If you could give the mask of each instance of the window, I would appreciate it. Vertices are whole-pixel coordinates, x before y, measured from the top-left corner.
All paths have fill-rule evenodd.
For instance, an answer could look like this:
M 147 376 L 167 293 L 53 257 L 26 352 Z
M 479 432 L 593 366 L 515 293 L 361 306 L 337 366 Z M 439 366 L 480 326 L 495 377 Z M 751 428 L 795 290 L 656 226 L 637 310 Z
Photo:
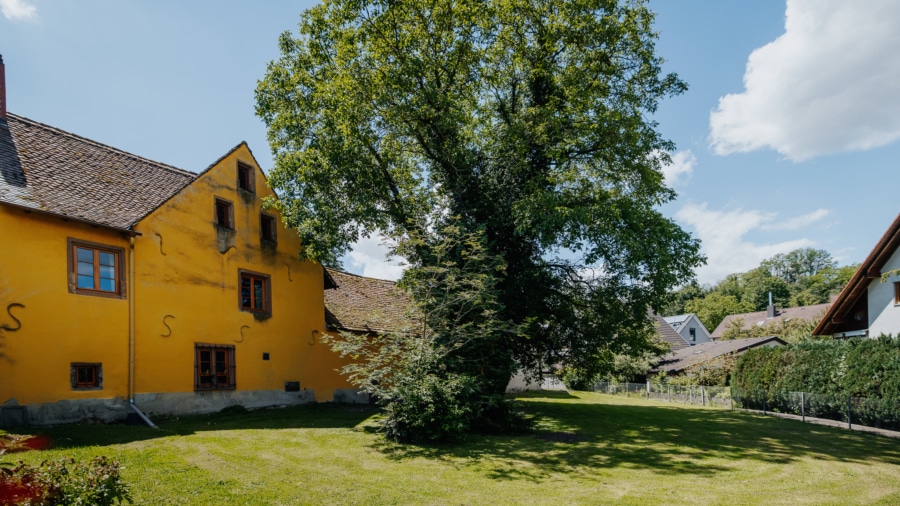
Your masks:
M 234 223 L 233 204 L 226 200 L 219 198 L 215 198 L 215 222 L 217 226 L 231 230 L 234 230 Z
M 900 282 L 894 282 L 894 297 L 895 295 L 894 304 L 896 305 L 900 305 Z
M 252 166 L 239 162 L 237 163 L 238 182 L 238 188 L 247 191 L 251 193 L 255 193 L 254 178 L 254 172 Z
M 67 242 L 68 250 L 69 292 L 79 294 L 123 298 L 125 293 L 124 272 L 124 248 L 120 248 L 77 240 L 69 238 Z
M 236 384 L 235 377 L 235 359 L 234 346 L 227 345 L 195 344 L 195 390 L 233 390 Z
M 239 303 L 242 310 L 258 313 L 271 313 L 271 295 L 270 276 L 241 270 L 239 274 Z
M 689 330 L 689 334 L 692 342 L 695 341 L 696 341 L 696 328 L 690 328 Z
M 264 241 L 275 242 L 277 241 L 276 230 L 277 230 L 275 217 L 267 214 L 260 214 L 260 221 L 261 239 Z
M 70 371 L 71 388 L 74 390 L 95 390 L 102 389 L 102 365 L 99 363 L 72 363 Z

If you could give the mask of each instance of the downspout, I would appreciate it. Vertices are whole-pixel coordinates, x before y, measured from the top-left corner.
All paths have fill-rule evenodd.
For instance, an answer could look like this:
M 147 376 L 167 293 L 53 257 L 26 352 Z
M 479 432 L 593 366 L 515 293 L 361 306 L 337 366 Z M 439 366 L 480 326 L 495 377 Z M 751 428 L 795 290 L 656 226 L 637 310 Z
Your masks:
M 134 291 L 134 257 L 135 235 L 130 236 L 129 260 L 128 289 L 129 311 L 129 373 L 128 388 L 129 406 L 147 425 L 155 429 L 158 429 L 148 417 L 138 408 L 134 402 L 135 364 L 135 314 Z

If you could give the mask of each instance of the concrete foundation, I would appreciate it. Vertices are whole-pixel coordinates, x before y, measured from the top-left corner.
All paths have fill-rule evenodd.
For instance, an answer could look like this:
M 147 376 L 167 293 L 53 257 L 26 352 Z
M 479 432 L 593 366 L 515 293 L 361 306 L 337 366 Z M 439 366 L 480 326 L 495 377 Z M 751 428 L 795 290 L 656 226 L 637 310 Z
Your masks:
M 117 397 L 109 399 L 92 399 L 64 400 L 51 403 L 31 404 L 26 406 L 28 424 L 37 426 L 70 423 L 88 420 L 103 422 L 109 422 L 123 420 L 128 416 L 128 404 L 125 399 Z
M 282 390 L 259 390 L 257 391 L 214 391 L 171 393 L 148 393 L 135 395 L 135 404 L 148 415 L 181 415 L 214 413 L 228 407 L 237 405 L 250 409 L 277 406 L 284 406 L 316 403 L 314 391 L 310 390 L 303 390 L 296 392 L 286 392 Z

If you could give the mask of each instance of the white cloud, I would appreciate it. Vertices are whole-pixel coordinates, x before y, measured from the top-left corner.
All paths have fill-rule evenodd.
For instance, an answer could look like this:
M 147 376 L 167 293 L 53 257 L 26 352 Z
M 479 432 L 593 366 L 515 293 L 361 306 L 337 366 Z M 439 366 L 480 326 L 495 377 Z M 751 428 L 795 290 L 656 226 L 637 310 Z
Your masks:
M 818 209 L 818 210 L 784 221 L 774 223 L 760 227 L 763 230 L 784 230 L 789 231 L 801 229 L 810 225 L 824 218 L 830 214 L 828 210 L 824 209 Z
M 900 2 L 893 0 L 787 0 L 785 33 L 772 42 L 753 51 L 749 57 L 744 76 L 744 92 L 720 97 L 718 109 L 710 114 L 710 144 L 717 154 L 724 155 L 737 152 L 747 152 L 768 147 L 797 162 L 825 154 L 868 149 L 888 144 L 900 138 L 900 103 L 895 96 L 900 83 Z
M 388 260 L 387 256 L 389 249 L 381 236 L 375 237 L 363 238 L 353 244 L 352 251 L 344 258 L 349 261 L 349 265 L 344 265 L 351 270 L 365 276 L 379 279 L 398 280 L 405 268 L 397 259 Z
M 37 11 L 35 6 L 28 3 L 24 0 L 0 0 L 0 10 L 5 18 L 11 21 L 33 19 L 37 18 Z
M 744 237 L 753 230 L 769 230 L 774 229 L 793 230 L 797 227 L 808 225 L 826 216 L 829 212 L 821 209 L 802 216 L 784 221 L 780 227 L 775 213 L 766 213 L 756 210 L 745 211 L 741 209 L 726 211 L 709 210 L 706 203 L 698 204 L 688 203 L 675 214 L 675 219 L 694 228 L 694 233 L 701 241 L 701 250 L 707 257 L 707 265 L 698 269 L 697 276 L 700 283 L 715 283 L 731 273 L 744 272 L 757 266 L 763 260 L 780 253 L 786 253 L 795 249 L 812 246 L 814 241 L 804 238 L 770 244 L 757 244 L 746 241 Z
M 672 163 L 661 168 L 664 176 L 666 185 L 672 187 L 686 183 L 686 180 L 689 179 L 693 172 L 693 168 L 697 161 L 691 150 L 684 150 L 671 155 Z

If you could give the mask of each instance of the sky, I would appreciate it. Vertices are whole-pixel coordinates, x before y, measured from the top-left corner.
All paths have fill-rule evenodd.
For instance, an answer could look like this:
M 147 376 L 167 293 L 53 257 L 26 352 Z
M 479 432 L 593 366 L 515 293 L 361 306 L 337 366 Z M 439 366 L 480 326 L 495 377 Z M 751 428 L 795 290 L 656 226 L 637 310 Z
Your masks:
M 664 72 L 675 72 L 690 85 L 687 93 L 664 101 L 650 117 L 677 147 L 664 175 L 679 197 L 658 209 L 700 240 L 708 263 L 696 271 L 699 282 L 712 284 L 731 273 L 748 271 L 770 256 L 802 247 L 825 249 L 842 265 L 861 262 L 900 211 L 899 186 L 900 124 L 900 2 L 893 0 L 756 0 L 752 2 L 713 0 L 650 0 L 650 7 L 656 12 L 657 54 L 665 59 Z M 300 13 L 315 1 L 163 0 L 0 0 L 0 51 L 6 66 L 8 111 L 145 157 L 199 173 L 240 141 L 247 141 L 264 171 L 273 165 L 264 126 L 254 112 L 254 90 L 268 63 L 279 56 L 277 38 L 285 30 L 296 34 Z M 345 270 L 376 278 L 397 279 L 403 267 L 385 260 L 383 241 L 376 237 L 359 242 L 344 260 Z

